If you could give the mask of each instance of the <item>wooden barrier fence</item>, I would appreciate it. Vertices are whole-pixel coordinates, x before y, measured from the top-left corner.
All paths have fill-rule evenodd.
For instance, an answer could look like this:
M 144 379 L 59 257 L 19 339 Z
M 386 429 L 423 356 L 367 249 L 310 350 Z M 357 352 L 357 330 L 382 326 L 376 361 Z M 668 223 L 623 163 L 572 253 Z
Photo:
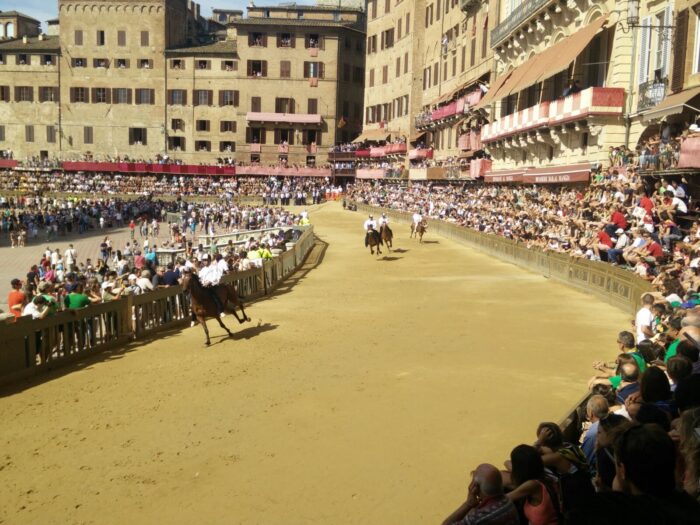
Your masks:
M 65 310 L 43 320 L 34 320 L 29 317 L 22 317 L 12 324 L 0 324 L 0 385 L 59 367 L 71 361 L 83 359 L 105 350 L 122 346 L 130 341 L 147 338 L 161 331 L 181 327 L 190 322 L 189 297 L 179 285 L 135 296 L 129 296 L 110 302 L 94 305 L 78 310 Z M 300 267 L 313 247 L 315 240 L 312 226 L 298 228 L 304 231 L 298 241 L 289 245 L 287 250 L 271 260 L 260 261 L 259 267 L 223 276 L 222 283 L 235 283 L 239 294 L 246 302 L 272 293 L 277 287 Z

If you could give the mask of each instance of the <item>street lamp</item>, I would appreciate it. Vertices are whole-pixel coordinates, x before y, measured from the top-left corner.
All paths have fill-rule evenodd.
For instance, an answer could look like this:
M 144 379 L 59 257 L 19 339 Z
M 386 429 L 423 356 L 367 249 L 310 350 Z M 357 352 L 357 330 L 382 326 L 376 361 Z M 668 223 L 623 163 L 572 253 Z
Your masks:
M 620 10 L 611 11 L 620 15 L 625 14 L 626 16 L 625 20 L 619 20 L 618 22 L 622 31 L 625 33 L 637 28 L 648 29 L 658 31 L 659 35 L 662 40 L 668 40 L 670 37 L 670 31 L 676 26 L 663 24 L 658 25 L 648 24 L 640 24 L 640 0 L 628 0 L 626 13 Z

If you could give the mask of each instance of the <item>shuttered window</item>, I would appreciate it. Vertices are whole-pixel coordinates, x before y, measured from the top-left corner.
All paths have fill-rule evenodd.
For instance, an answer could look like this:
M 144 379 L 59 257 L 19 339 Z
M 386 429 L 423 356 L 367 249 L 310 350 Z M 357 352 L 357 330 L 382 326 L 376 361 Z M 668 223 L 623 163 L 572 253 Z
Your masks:
M 288 60 L 282 60 L 284 61 L 280 61 L 280 77 L 283 78 L 290 78 L 291 76 L 291 62 Z
M 318 99 L 316 98 L 310 98 L 308 99 L 307 108 L 307 113 L 310 114 L 317 114 L 318 112 Z
M 132 92 L 131 88 L 113 88 L 112 93 L 112 104 L 132 104 Z
M 647 17 L 642 20 L 640 30 L 640 52 L 639 59 L 638 84 L 644 83 L 648 80 L 649 74 L 649 67 L 651 47 L 651 17 Z
M 233 90 L 219 90 L 219 106 L 238 106 L 238 92 Z
M 673 54 L 673 67 L 670 85 L 671 91 L 675 93 L 683 89 L 685 73 L 685 66 L 687 50 L 687 39 L 689 16 L 689 9 L 684 9 L 677 14 L 676 21 L 676 26 L 674 35 Z
M 84 132 L 83 143 L 86 144 L 93 144 L 94 140 L 94 135 L 93 137 L 94 132 L 93 127 L 89 126 L 85 126 L 87 127 L 84 127 Z
M 194 90 L 194 97 L 193 104 L 196 106 L 209 106 L 213 105 L 213 90 Z
M 26 125 L 25 128 L 25 141 L 28 143 L 33 143 L 35 139 L 34 136 L 34 126 L 32 125 Z
M 46 127 L 46 133 L 47 137 L 46 139 L 47 143 L 52 143 L 52 144 L 56 142 L 56 127 L 52 125 L 50 125 Z
M 126 31 L 120 29 L 117 33 L 117 45 L 121 47 L 127 46 L 126 45 Z
M 261 97 L 251 97 L 251 111 L 254 112 L 261 112 Z

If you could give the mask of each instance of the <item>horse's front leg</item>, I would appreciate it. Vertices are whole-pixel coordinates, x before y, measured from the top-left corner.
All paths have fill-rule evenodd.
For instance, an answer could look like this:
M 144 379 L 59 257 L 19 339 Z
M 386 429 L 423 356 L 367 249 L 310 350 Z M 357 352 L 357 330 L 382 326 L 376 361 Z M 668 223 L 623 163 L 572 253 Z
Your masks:
M 209 333 L 205 318 L 203 316 L 201 317 L 198 316 L 198 320 L 202 326 L 204 330 L 206 338 L 206 341 L 205 343 L 208 347 L 210 344 L 210 340 Z

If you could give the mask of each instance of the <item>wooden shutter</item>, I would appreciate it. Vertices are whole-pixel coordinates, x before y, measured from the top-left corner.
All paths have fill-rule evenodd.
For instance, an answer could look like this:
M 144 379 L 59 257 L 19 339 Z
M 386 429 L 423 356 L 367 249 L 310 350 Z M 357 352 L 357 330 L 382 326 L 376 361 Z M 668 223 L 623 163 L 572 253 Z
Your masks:
M 673 34 L 673 30 L 669 27 L 673 25 L 673 8 L 671 5 L 667 5 L 664 10 L 663 24 L 669 28 L 665 30 L 667 38 L 663 39 L 662 46 L 662 57 L 661 74 L 662 78 L 666 78 L 668 76 L 670 68 L 670 61 L 671 45 Z M 659 37 L 663 34 L 662 32 Z
M 640 31 L 640 54 L 638 76 L 638 85 L 645 83 L 648 79 L 649 73 L 649 58 L 651 34 L 651 17 L 647 17 L 642 20 Z
M 234 107 L 238 107 L 239 105 L 239 91 L 237 90 L 236 89 L 233 93 L 233 103 Z
M 105 101 L 107 104 L 111 104 L 111 99 L 112 101 L 111 95 L 111 91 L 109 88 L 105 88 Z
M 253 67 L 252 62 L 253 61 L 249 60 L 247 62 L 247 76 L 252 76 L 253 74 Z
M 267 47 L 267 34 L 263 34 L 262 37 L 262 43 L 263 47 Z
M 304 69 L 304 78 L 309 78 L 309 62 L 305 61 L 304 61 L 303 65 Z
M 288 130 L 288 144 L 291 145 L 289 146 L 294 145 L 294 131 L 295 130 L 292 129 Z
M 320 50 L 324 50 L 325 48 L 325 38 L 323 35 L 319 35 L 319 37 L 318 46 Z
M 675 93 L 683 89 L 685 73 L 685 65 L 687 49 L 687 40 L 689 16 L 689 9 L 684 9 L 678 13 L 676 20 L 676 24 L 674 36 L 673 53 L 673 66 L 670 85 L 671 91 Z
M 281 134 L 279 129 L 275 129 L 274 132 L 274 144 L 280 144 L 281 142 L 281 138 L 280 136 Z
M 309 98 L 308 100 L 307 113 L 310 114 L 317 114 L 318 112 L 318 102 L 316 98 Z
M 248 36 L 248 46 L 250 47 L 254 46 L 254 40 L 253 33 L 249 33 Z
M 213 96 L 213 90 L 208 90 L 207 93 L 207 105 L 212 106 L 213 104 L 214 97 Z
M 323 79 L 324 77 L 324 64 L 321 62 L 319 62 L 318 65 L 319 71 L 318 78 Z
M 246 143 L 250 144 L 251 142 L 252 144 L 252 130 L 250 127 L 246 127 Z
M 295 48 L 296 36 L 294 33 L 291 33 L 290 36 L 291 48 Z
M 224 106 L 224 92 L 223 90 L 219 90 L 218 94 L 219 96 L 219 107 Z
M 262 77 L 267 77 L 267 61 L 262 61 L 262 66 L 261 70 L 262 74 Z
M 321 146 L 322 144 L 322 139 L 321 141 L 322 135 L 322 134 L 320 130 L 316 132 L 316 144 L 317 146 Z
M 126 44 L 126 35 L 125 31 L 121 30 L 119 30 L 117 34 L 117 42 L 118 46 L 125 46 Z
M 132 88 L 127 88 L 127 102 L 128 104 L 132 104 L 133 102 L 133 92 Z
M 408 34 L 409 34 L 410 30 L 410 13 L 408 13 L 406 14 L 405 33 Z
M 276 38 L 276 47 L 279 48 L 281 47 L 281 34 L 279 33 L 277 33 Z
M 266 142 L 266 131 L 264 128 L 260 128 L 260 144 L 265 144 Z
M 135 143 L 134 130 L 134 128 L 129 128 L 129 144 L 132 145 Z
M 155 91 L 154 89 L 150 89 L 148 90 L 149 94 L 149 104 L 155 104 Z
M 75 45 L 83 45 L 83 31 L 81 30 L 76 30 L 74 34 L 74 37 Z
M 288 108 L 288 112 L 292 114 L 296 113 L 295 112 L 295 100 L 292 98 L 289 99 Z
M 92 104 L 97 103 L 97 88 L 91 88 L 91 102 L 94 103 Z

